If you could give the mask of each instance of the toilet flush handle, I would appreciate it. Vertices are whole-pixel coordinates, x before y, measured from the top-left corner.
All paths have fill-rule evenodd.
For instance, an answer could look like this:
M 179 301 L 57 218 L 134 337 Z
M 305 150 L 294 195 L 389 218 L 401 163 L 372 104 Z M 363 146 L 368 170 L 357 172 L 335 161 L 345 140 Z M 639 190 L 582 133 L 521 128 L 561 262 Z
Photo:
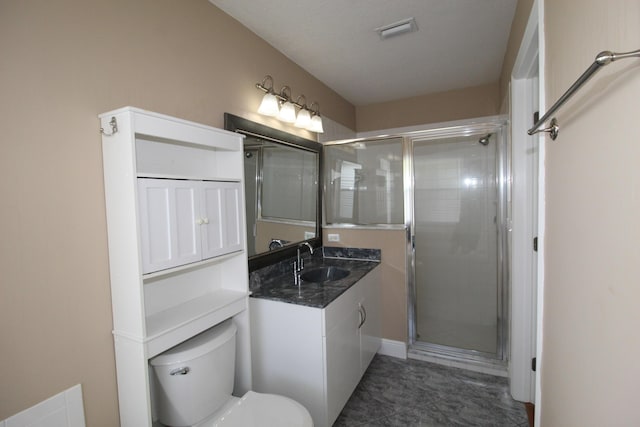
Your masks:
M 183 368 L 178 368 L 171 371 L 170 370 L 170 374 L 171 376 L 180 375 L 185 375 L 189 373 L 190 372 L 190 368 L 188 367 L 181 367 Z

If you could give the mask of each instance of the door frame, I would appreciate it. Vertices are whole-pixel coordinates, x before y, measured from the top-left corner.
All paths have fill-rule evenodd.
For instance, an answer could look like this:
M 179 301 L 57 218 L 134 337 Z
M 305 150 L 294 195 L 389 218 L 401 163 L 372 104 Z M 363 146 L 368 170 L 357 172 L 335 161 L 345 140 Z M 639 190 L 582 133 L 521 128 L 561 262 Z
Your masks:
M 542 303 L 544 260 L 544 148 L 543 139 L 540 135 L 528 136 L 527 131 L 533 123 L 533 112 L 538 111 L 541 115 L 544 104 L 544 59 L 542 49 L 541 1 L 534 0 L 529 18 L 512 72 L 510 87 L 512 163 L 512 214 L 511 241 L 512 245 L 511 328 L 509 373 L 511 394 L 514 399 L 525 402 L 539 402 L 539 377 L 532 369 L 532 358 L 536 357 L 536 372 L 540 370 Z M 537 236 L 537 253 L 534 249 L 533 241 Z M 537 152 L 537 158 L 531 154 Z

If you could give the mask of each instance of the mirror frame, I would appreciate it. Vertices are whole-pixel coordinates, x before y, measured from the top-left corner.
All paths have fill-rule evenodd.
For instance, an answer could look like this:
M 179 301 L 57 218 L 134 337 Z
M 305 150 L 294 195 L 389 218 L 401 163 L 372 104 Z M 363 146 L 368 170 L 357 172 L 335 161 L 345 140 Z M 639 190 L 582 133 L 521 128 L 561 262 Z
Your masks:
M 288 146 L 314 152 L 318 155 L 318 176 L 316 214 L 316 237 L 302 241 L 308 242 L 315 248 L 322 246 L 322 187 L 323 183 L 322 178 L 323 163 L 322 152 L 323 145 L 317 142 L 260 124 L 229 113 L 224 113 L 224 129 L 249 136 L 257 137 Z M 296 256 L 297 243 L 280 248 L 248 257 L 248 267 L 250 272 Z

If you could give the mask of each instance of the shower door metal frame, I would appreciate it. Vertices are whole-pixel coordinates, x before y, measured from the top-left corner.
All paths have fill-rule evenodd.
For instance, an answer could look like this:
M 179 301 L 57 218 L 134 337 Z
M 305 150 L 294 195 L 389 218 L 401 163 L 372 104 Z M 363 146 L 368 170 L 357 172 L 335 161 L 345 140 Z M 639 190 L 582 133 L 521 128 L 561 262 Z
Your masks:
M 506 369 L 508 356 L 509 292 L 509 241 L 508 237 L 510 229 L 508 208 L 510 189 L 510 168 L 507 119 L 502 116 L 495 116 L 466 123 L 434 128 L 422 131 L 404 134 L 403 153 L 404 197 L 405 226 L 407 231 L 408 332 L 409 353 L 414 352 L 422 355 L 448 359 L 469 364 Z M 495 354 L 446 346 L 433 343 L 426 343 L 417 340 L 416 316 L 417 292 L 415 265 L 415 254 L 414 157 L 413 149 L 416 142 L 468 136 L 481 136 L 488 133 L 495 133 L 497 146 L 496 170 L 496 183 L 498 194 L 497 225 L 498 243 L 497 264 L 498 281 L 497 346 Z
M 263 178 L 262 174 L 263 166 L 262 168 L 263 156 L 262 147 L 259 146 L 245 145 L 243 150 L 245 157 L 247 153 L 254 153 L 256 160 L 255 167 L 253 173 L 255 177 L 254 181 L 255 185 L 255 200 L 252 201 L 254 223 L 251 232 L 254 246 L 253 251 L 254 253 L 248 256 L 255 255 L 255 247 L 256 227 L 257 221 L 260 217 L 261 210 L 262 190 L 262 184 Z M 249 231 L 250 230 L 246 230 L 248 235 Z M 247 250 L 248 254 L 251 251 Z

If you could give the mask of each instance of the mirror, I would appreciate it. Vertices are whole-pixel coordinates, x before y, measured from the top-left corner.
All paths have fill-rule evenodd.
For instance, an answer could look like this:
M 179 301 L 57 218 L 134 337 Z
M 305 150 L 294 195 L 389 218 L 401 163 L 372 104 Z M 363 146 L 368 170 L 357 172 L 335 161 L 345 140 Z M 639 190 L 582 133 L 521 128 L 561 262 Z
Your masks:
M 267 140 L 249 134 L 244 141 L 246 213 L 247 223 L 247 243 L 248 255 L 251 256 L 280 248 L 288 244 L 310 239 L 316 237 L 316 197 L 318 181 L 317 154 L 312 152 Z
M 247 249 L 249 257 L 249 272 L 295 255 L 297 244 L 303 241 L 308 241 L 315 247 L 321 246 L 321 201 L 320 178 L 322 145 L 313 141 L 259 124 L 225 112 L 225 129 L 246 135 L 244 141 L 246 214 L 247 222 Z

